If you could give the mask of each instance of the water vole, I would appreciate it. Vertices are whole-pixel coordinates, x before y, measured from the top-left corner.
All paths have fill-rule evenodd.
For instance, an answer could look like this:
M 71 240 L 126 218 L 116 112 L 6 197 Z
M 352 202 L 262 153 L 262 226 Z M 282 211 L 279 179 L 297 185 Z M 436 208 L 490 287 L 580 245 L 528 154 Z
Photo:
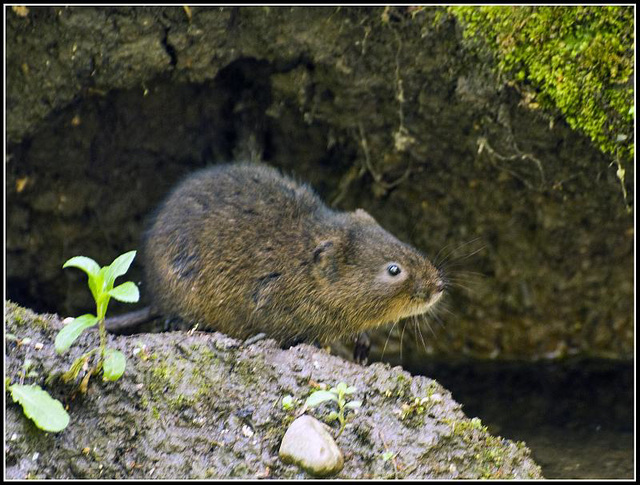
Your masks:
M 281 175 L 276 169 L 260 164 L 217 165 L 194 173 L 176 187 L 161 206 L 146 236 L 143 250 L 146 276 L 154 306 L 163 313 L 240 338 L 263 332 L 281 342 L 312 341 L 327 342 L 409 316 L 422 314 L 441 297 L 445 283 L 438 271 L 424 255 L 387 232 L 363 209 L 348 213 L 330 210 L 310 188 Z

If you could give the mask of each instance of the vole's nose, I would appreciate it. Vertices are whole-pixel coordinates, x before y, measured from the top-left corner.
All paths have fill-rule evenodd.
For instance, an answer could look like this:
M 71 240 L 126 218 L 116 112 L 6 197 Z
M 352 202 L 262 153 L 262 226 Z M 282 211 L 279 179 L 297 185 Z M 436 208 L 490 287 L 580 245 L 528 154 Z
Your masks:
M 444 292 L 444 291 L 446 288 L 447 284 L 446 280 L 442 277 L 441 277 L 436 281 L 435 286 L 436 292 Z
M 445 290 L 446 286 L 446 282 L 443 278 L 439 278 L 434 282 L 432 281 L 419 284 L 416 288 L 415 294 L 417 298 L 424 300 L 428 300 L 440 294 Z

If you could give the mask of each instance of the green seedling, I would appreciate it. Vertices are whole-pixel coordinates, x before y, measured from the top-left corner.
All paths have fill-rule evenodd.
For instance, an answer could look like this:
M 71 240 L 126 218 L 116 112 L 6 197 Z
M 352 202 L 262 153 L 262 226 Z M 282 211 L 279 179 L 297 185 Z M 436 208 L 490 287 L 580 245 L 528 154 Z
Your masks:
M 96 304 L 96 314 L 86 314 L 76 318 L 59 332 L 55 341 L 55 348 L 58 353 L 62 353 L 68 350 L 75 340 L 88 328 L 99 324 L 100 346 L 90 350 L 74 361 L 70 368 L 62 377 L 67 381 L 75 380 L 81 369 L 87 366 L 92 355 L 97 352 L 98 357 L 96 365 L 88 370 L 80 385 L 80 390 L 85 393 L 90 376 L 95 374 L 102 370 L 104 380 L 114 381 L 120 378 L 124 372 L 126 365 L 126 359 L 120 351 L 106 348 L 106 335 L 105 318 L 108 305 L 111 298 L 128 303 L 136 303 L 139 299 L 139 291 L 135 283 L 129 281 L 114 287 L 115 280 L 126 273 L 136 255 L 136 251 L 130 251 L 118 257 L 109 265 L 101 268 L 93 259 L 82 256 L 75 256 L 64 263 L 63 268 L 74 267 L 81 269 L 88 275 L 88 285 Z
M 353 386 L 348 387 L 345 382 L 341 382 L 337 385 L 329 390 L 318 390 L 313 392 L 307 399 L 305 403 L 306 407 L 311 408 L 315 407 L 326 401 L 333 401 L 337 403 L 338 407 L 338 411 L 332 411 L 326 419 L 330 422 L 337 419 L 340 424 L 340 428 L 336 438 L 340 436 L 346 426 L 345 411 L 348 409 L 356 409 L 360 407 L 362 403 L 361 401 L 347 401 L 346 396 L 356 393 L 357 389 Z
M 283 397 L 282 402 L 282 406 L 283 410 L 288 411 L 294 408 L 295 404 L 294 403 L 293 397 L 291 395 L 287 395 Z
M 390 451 L 386 451 L 386 452 L 382 454 L 382 460 L 386 462 L 395 457 L 395 455 L 394 453 Z

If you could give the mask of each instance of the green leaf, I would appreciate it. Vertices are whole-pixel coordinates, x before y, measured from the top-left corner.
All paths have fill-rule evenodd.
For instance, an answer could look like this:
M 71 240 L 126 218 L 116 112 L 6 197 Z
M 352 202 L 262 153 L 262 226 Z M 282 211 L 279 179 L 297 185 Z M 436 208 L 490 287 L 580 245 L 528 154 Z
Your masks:
M 354 386 L 350 386 L 345 390 L 345 394 L 352 394 L 356 392 L 357 390 L 358 389 Z
M 112 349 L 107 349 L 105 352 L 105 359 L 103 364 L 104 380 L 114 381 L 120 378 L 124 373 L 126 365 L 126 360 L 124 354 L 118 350 Z
M 351 401 L 347 403 L 346 402 L 345 408 L 355 409 L 361 407 L 362 403 L 362 401 Z
M 14 401 L 22 405 L 24 413 L 27 417 L 33 420 L 38 428 L 50 432 L 58 432 L 64 429 L 69 423 L 69 416 L 59 401 L 53 398 L 45 391 L 36 385 L 24 385 L 14 384 L 9 389 Z
M 88 275 L 89 279 L 88 284 L 94 298 L 94 300 L 97 300 L 100 287 L 102 283 L 98 284 L 97 281 L 101 269 L 97 262 L 90 258 L 82 256 L 77 256 L 68 260 L 64 263 L 63 268 L 74 267 L 81 269 Z
M 339 419 L 339 415 L 336 411 L 332 411 L 326 418 L 326 420 L 330 422 L 335 420 L 338 419 Z
M 116 278 L 126 273 L 136 255 L 136 251 L 134 250 L 123 254 L 115 259 L 107 268 L 107 271 L 105 275 L 105 281 L 108 288 L 111 288 Z
M 139 291 L 137 286 L 133 282 L 129 281 L 122 284 L 114 288 L 107 293 L 117 300 L 122 302 L 133 303 L 138 302 L 139 298 Z
M 90 258 L 82 256 L 77 256 L 71 258 L 64 263 L 63 268 L 71 267 L 75 267 L 80 269 L 87 273 L 90 276 L 96 276 L 100 268 L 97 262 Z
M 347 389 L 347 384 L 343 381 L 342 381 L 335 387 L 330 390 L 335 391 L 340 394 L 344 394 Z
M 112 287 L 114 285 L 109 286 L 105 280 L 109 267 L 105 266 L 100 270 L 95 282 L 96 288 L 96 293 L 93 295 L 96 302 L 97 317 L 100 319 L 105 318 L 108 304 L 111 297 L 109 296 L 108 292 Z
M 314 407 L 326 401 L 330 400 L 337 401 L 336 395 L 330 391 L 318 390 L 311 394 L 307 399 L 305 403 L 306 407 Z
M 86 329 L 95 325 L 98 321 L 97 317 L 91 314 L 86 314 L 76 318 L 71 322 L 62 328 L 56 337 L 55 344 L 56 353 L 60 354 L 66 351 L 81 334 Z
M 91 291 L 94 301 L 98 300 L 103 288 L 104 276 L 105 268 L 103 268 L 94 276 L 89 277 L 88 285 Z

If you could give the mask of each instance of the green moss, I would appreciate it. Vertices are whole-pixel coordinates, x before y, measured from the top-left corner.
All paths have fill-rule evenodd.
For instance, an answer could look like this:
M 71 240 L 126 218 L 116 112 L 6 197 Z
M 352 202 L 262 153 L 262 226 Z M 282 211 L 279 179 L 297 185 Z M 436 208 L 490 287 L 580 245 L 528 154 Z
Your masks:
M 478 418 L 457 420 L 445 418 L 442 421 L 450 426 L 451 426 L 454 435 L 460 436 L 464 439 L 469 439 L 469 433 L 474 429 L 485 433 L 489 433 L 487 427 L 482 425 L 481 420 Z
M 387 397 L 393 396 L 399 398 L 403 398 L 408 395 L 410 395 L 410 388 L 411 382 L 402 374 L 398 374 L 395 380 L 395 389 L 391 392 L 387 394 Z
M 423 398 L 416 398 L 407 403 L 403 403 L 401 406 L 400 421 L 413 420 L 420 417 L 431 408 L 433 404 L 429 397 Z M 422 425 L 424 420 L 419 419 L 417 424 Z
M 15 326 L 23 326 L 32 323 L 36 324 L 41 328 L 46 330 L 49 326 L 49 322 L 30 310 L 23 308 L 16 304 L 6 299 L 5 304 L 5 324 L 7 328 L 12 328 Z
M 460 438 L 469 446 L 473 448 L 474 454 L 481 477 L 485 479 L 497 479 L 506 478 L 502 467 L 507 460 L 509 452 L 509 445 L 505 444 L 502 438 L 490 435 L 486 426 L 484 426 L 479 418 L 457 420 L 445 418 L 443 422 L 447 423 L 452 429 L 452 436 L 456 436 Z
M 152 371 L 151 377 L 148 388 L 152 396 L 160 396 L 175 392 L 176 387 L 176 383 L 180 377 L 174 368 L 165 364 L 158 364 Z
M 481 462 L 482 478 L 489 479 L 504 479 L 505 477 L 501 467 L 505 463 L 508 447 L 503 444 L 501 438 L 492 436 L 486 436 L 479 458 Z
M 219 360 L 218 354 L 217 354 L 208 348 L 206 347 L 202 347 L 204 348 L 200 348 L 200 355 L 201 355 L 203 359 L 205 359 L 207 364 L 212 363 L 218 363 L 220 359 Z
M 161 364 L 158 364 L 154 369 L 153 367 L 152 375 L 155 379 L 159 379 L 163 381 L 169 381 L 171 374 L 171 370 L 169 366 Z
M 500 70 L 513 81 L 517 81 L 533 88 L 532 98 L 529 102 L 531 107 L 558 108 L 571 127 L 586 133 L 603 152 L 613 154 L 627 161 L 633 158 L 634 95 L 632 78 L 634 62 L 634 10 L 629 6 L 529 7 L 459 7 L 455 6 L 448 9 L 463 23 L 465 38 L 483 48 L 489 47 L 492 52 L 496 53 Z
M 176 411 L 179 411 L 185 408 L 192 407 L 197 403 L 195 398 L 191 396 L 187 396 L 183 394 L 178 394 L 174 399 L 169 399 L 168 404 L 169 408 Z
M 207 378 L 201 367 L 194 367 L 192 374 L 190 378 L 189 382 L 192 387 L 197 389 L 193 396 L 195 401 L 200 401 L 205 398 L 211 395 L 213 391 L 213 387 L 211 382 Z

